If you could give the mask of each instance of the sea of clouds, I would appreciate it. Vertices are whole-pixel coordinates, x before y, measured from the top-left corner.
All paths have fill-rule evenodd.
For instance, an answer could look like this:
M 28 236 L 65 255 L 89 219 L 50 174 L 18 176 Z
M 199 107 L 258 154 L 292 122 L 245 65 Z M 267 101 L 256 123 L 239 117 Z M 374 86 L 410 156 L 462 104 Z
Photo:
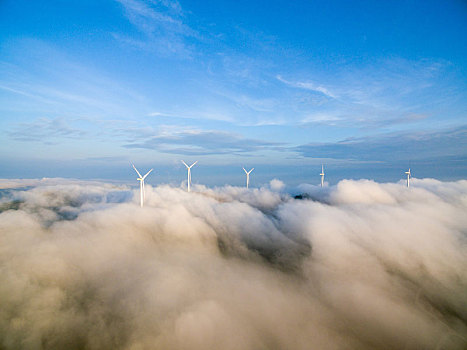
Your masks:
M 212 189 L 195 185 L 192 193 L 166 185 L 155 187 L 147 185 L 145 207 L 139 207 L 139 190 L 112 184 L 54 179 L 37 180 L 0 180 L 0 349 L 256 349 L 467 349 L 467 181 L 443 182 L 431 179 L 413 179 L 410 190 L 402 184 L 343 180 L 334 186 L 320 187 L 305 185 L 290 191 L 277 179 L 261 189 L 249 189 L 227 186 Z M 303 194 L 297 200 L 290 193 Z

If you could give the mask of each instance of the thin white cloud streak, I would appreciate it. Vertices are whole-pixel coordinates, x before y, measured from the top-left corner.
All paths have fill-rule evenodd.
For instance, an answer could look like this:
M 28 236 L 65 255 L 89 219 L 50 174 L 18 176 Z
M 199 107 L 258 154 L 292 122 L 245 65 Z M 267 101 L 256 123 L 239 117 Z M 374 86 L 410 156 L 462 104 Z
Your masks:
M 36 99 L 46 103 L 54 103 L 50 100 L 44 99 L 43 97 L 39 96 L 26 92 L 7 86 L 0 86 L 0 89 L 20 95 L 34 99 Z
M 141 30 L 149 34 L 153 32 L 156 26 L 162 26 L 173 31 L 175 30 L 182 33 L 189 33 L 193 32 L 178 19 L 174 17 L 182 15 L 181 8 L 177 1 L 172 3 L 178 6 L 170 6 L 170 2 L 160 3 L 165 10 L 173 13 L 173 17 L 168 13 L 164 13 L 155 9 L 147 2 L 136 0 L 117 0 L 125 9 L 127 15 L 131 22 L 137 26 Z M 157 4 L 159 2 L 153 2 L 153 4 Z
M 277 75 L 276 78 L 283 83 L 290 86 L 297 88 L 319 92 L 327 96 L 336 100 L 337 96 L 326 88 L 322 86 L 316 85 L 314 83 L 310 82 L 290 81 L 285 79 L 279 75 Z
M 218 113 L 211 111 L 203 111 L 201 110 L 194 114 L 193 111 L 183 111 L 170 113 L 160 112 L 152 112 L 146 115 L 149 117 L 162 117 L 184 119 L 207 120 L 219 121 L 228 122 L 233 122 L 234 119 L 223 111 Z
M 310 195 L 321 200 L 295 200 L 283 193 L 264 188 L 251 190 L 233 187 L 209 189 L 198 186 L 193 194 L 167 186 L 147 187 L 146 207 L 138 207 L 137 192 L 130 201 L 127 193 L 96 184 L 48 184 L 24 191 L 10 191 L 7 195 L 17 206 L 0 214 L 0 301 L 0 340 L 5 349 L 44 347 L 48 348 L 131 349 L 268 349 L 277 348 L 300 349 L 410 349 L 431 348 L 462 349 L 466 347 L 467 325 L 467 258 L 466 237 L 467 181 L 447 183 L 415 179 L 410 191 L 401 184 L 378 184 L 371 181 L 343 181 L 330 188 L 308 187 Z M 283 184 L 274 181 L 270 188 L 282 190 Z

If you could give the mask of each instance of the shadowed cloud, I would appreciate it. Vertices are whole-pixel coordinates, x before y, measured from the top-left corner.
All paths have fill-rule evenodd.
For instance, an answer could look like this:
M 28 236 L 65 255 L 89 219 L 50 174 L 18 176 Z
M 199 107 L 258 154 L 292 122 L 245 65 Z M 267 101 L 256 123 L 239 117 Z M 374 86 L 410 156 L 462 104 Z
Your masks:
M 71 126 L 66 120 L 65 118 L 56 118 L 52 119 L 48 118 L 39 118 L 30 123 L 20 123 L 14 131 L 9 132 L 9 135 L 12 139 L 20 141 L 37 141 L 45 143 L 49 143 L 56 139 L 67 138 L 77 139 L 86 135 L 85 131 Z
M 296 147 L 296 151 L 306 157 L 318 157 L 340 159 L 353 159 L 375 161 L 385 161 L 419 159 L 417 160 L 444 158 L 453 158 L 464 159 L 467 155 L 467 126 L 443 131 L 406 133 L 382 135 L 378 137 L 351 138 L 335 143 L 314 144 L 312 143 Z
M 232 133 L 220 131 L 188 131 L 186 132 L 177 133 L 167 136 L 157 136 L 140 143 L 134 143 L 125 145 L 126 148 L 141 148 L 154 149 L 161 152 L 170 153 L 197 155 L 220 154 L 234 154 L 259 151 L 264 150 L 281 150 L 284 144 L 276 142 L 271 142 L 244 138 L 243 136 Z

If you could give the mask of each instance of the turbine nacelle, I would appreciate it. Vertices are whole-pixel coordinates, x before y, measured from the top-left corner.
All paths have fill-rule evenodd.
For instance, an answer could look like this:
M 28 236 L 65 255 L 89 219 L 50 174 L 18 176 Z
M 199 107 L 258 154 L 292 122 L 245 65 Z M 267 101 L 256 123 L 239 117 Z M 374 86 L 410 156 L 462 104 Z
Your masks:
M 248 175 L 255 169 L 253 168 L 249 171 L 248 171 L 244 168 L 243 167 L 244 172 Z
M 195 161 L 191 166 L 188 166 L 182 159 L 181 162 L 185 165 L 187 169 L 191 169 L 191 167 L 192 167 L 199 161 Z

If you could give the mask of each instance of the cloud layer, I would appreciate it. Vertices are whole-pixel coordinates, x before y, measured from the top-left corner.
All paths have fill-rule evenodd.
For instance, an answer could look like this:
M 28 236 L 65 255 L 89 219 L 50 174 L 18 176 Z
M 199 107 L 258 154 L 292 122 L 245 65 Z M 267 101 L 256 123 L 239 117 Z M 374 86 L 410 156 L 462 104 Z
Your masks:
M 297 200 L 284 193 L 276 181 L 270 187 L 250 190 L 236 187 L 208 188 L 198 186 L 192 194 L 169 186 L 147 187 L 145 208 L 139 208 L 137 193 L 127 188 L 95 183 L 40 181 L 24 185 L 34 187 L 11 189 L 22 182 L 1 181 L 0 216 L 0 345 L 4 349 L 33 348 L 62 349 L 311 349 L 463 349 L 467 344 L 467 254 L 466 237 L 467 181 L 445 183 L 434 180 L 415 180 L 410 191 L 401 184 L 380 184 L 370 181 L 341 181 L 336 187 L 320 188 L 304 185 L 309 200 Z
M 404 133 L 398 133 L 382 135 L 375 137 L 350 138 L 334 143 L 321 143 L 323 144 L 312 143 L 298 146 L 294 149 L 306 157 L 316 157 L 320 155 L 324 157 L 338 159 L 347 159 L 374 160 L 378 161 L 385 160 L 392 160 L 429 159 L 442 159 L 446 160 L 453 156 L 457 159 L 465 159 L 467 146 L 467 127 L 463 126 L 458 128 L 432 132 Z
M 155 149 L 167 153 L 195 155 L 224 154 L 235 154 L 252 152 L 270 149 L 281 150 L 284 144 L 276 142 L 271 142 L 245 138 L 240 135 L 227 132 L 211 130 L 213 131 L 189 131 L 173 133 L 172 135 L 153 136 L 140 143 L 132 143 L 123 146 L 127 148 L 138 148 Z

